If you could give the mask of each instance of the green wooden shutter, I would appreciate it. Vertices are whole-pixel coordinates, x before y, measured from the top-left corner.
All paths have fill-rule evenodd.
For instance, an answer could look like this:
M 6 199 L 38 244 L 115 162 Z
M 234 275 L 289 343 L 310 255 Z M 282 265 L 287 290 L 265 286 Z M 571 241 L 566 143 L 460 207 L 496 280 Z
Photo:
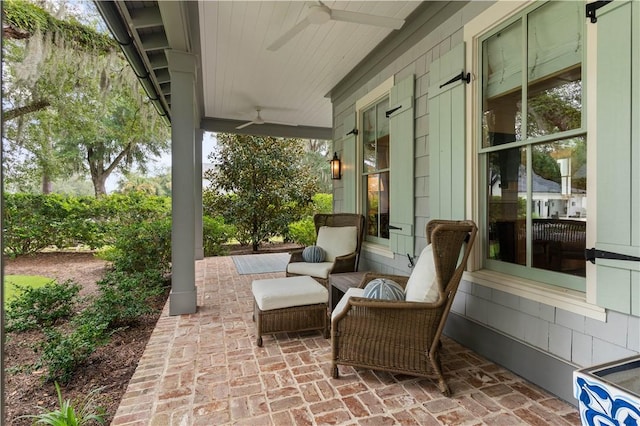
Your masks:
M 390 227 L 389 232 L 390 248 L 394 253 L 414 255 L 414 132 L 414 111 L 413 107 L 414 91 L 414 76 L 412 75 L 399 82 L 391 89 L 389 99 L 390 164 L 390 213 Z
M 347 115 L 344 119 L 342 128 L 345 135 L 342 135 L 343 149 L 341 161 L 342 161 L 342 179 L 343 183 L 342 206 L 341 212 L 348 213 L 356 213 L 357 196 L 356 191 L 357 176 L 356 175 L 357 169 L 356 165 L 357 157 L 356 137 L 355 133 L 350 133 L 356 126 L 356 113 Z
M 464 219 L 465 211 L 465 81 L 461 80 L 444 85 L 447 81 L 464 71 L 464 43 L 458 45 L 441 57 L 433 61 L 430 68 L 430 80 L 432 84 L 429 88 L 428 96 L 429 126 L 428 146 L 429 154 L 429 182 L 429 218 L 434 219 Z
M 596 248 L 617 253 L 640 256 L 640 126 L 638 118 L 640 109 L 640 4 L 629 1 L 612 2 L 597 12 L 597 42 L 597 105 L 597 135 L 596 159 L 597 177 L 597 215 Z M 600 306 L 624 313 L 640 316 L 640 262 L 596 259 L 596 277 L 597 281 L 596 302 Z

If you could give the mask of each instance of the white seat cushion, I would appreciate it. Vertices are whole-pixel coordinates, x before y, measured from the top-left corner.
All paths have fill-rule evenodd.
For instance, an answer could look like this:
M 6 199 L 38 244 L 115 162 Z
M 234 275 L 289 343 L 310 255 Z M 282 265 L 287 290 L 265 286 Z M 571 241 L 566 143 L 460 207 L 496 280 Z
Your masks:
M 320 278 L 327 279 L 330 272 L 333 266 L 333 262 L 310 263 L 304 262 L 294 262 L 287 265 L 287 272 L 300 275 L 307 275 Z
M 405 300 L 410 301 L 431 303 L 437 301 L 439 297 L 435 266 L 432 247 L 430 243 L 423 250 L 408 280 L 405 290 Z
M 345 311 L 346 311 L 348 299 L 351 297 L 363 297 L 364 289 L 353 287 L 347 290 L 332 312 L 331 315 L 331 321 L 338 315 Z
M 252 293 L 259 308 L 263 311 L 278 309 L 296 306 L 303 306 L 328 302 L 328 292 L 325 287 L 309 276 L 301 276 L 299 277 L 291 277 L 270 279 L 256 280 L 252 281 Z
M 353 226 L 335 227 L 321 226 L 318 231 L 316 245 L 322 248 L 325 252 L 325 262 L 333 262 L 336 257 L 350 254 L 355 252 L 357 247 L 357 228 Z

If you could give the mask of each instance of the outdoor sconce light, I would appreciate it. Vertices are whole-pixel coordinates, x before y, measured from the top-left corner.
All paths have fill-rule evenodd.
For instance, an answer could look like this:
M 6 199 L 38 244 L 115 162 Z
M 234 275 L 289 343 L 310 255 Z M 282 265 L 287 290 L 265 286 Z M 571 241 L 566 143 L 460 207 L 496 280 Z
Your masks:
M 339 158 L 338 159 L 337 154 L 338 153 L 334 152 L 334 155 L 330 162 L 331 175 L 332 179 L 337 180 L 341 179 L 341 162 Z

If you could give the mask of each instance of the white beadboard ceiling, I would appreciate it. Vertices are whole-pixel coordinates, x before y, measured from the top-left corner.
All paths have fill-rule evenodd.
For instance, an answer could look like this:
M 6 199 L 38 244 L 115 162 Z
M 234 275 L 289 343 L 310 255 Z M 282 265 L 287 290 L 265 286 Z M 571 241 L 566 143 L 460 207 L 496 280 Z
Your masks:
M 199 64 L 196 96 L 203 130 L 269 134 L 277 136 L 316 137 L 331 137 L 332 119 L 331 106 L 327 94 L 388 36 L 396 29 L 333 20 L 317 25 L 312 23 L 275 51 L 268 49 L 278 38 L 306 17 L 310 6 L 324 5 L 331 10 L 360 13 L 404 20 L 424 2 L 416 1 L 276 1 L 206 0 L 190 1 L 148 0 L 119 0 L 107 1 L 93 0 L 140 80 L 151 101 L 162 116 L 171 121 L 171 74 L 168 67 L 167 51 L 172 50 L 194 54 Z M 252 125 L 237 132 L 236 127 L 256 118 L 256 108 L 260 108 L 263 121 L 295 124 L 296 127 L 270 124 Z
M 204 116 L 208 118 L 237 120 L 244 123 L 256 117 L 256 107 L 260 107 L 264 121 L 274 121 L 307 126 L 330 128 L 332 124 L 331 104 L 326 94 L 387 36 L 395 30 L 354 23 L 331 21 L 318 25 L 310 25 L 275 52 L 266 48 L 281 35 L 305 17 L 309 6 L 318 2 L 292 1 L 199 1 L 199 15 Z M 421 4 L 417 1 L 327 1 L 322 3 L 330 8 L 403 19 Z

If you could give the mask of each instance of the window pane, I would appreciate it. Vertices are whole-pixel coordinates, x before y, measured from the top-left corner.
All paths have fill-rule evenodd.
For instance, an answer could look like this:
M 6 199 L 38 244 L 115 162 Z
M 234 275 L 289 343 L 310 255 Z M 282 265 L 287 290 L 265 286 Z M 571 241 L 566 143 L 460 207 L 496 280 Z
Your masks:
M 526 149 L 516 148 L 492 153 L 488 157 L 488 174 L 487 178 L 488 186 L 488 224 L 489 234 L 487 252 L 488 258 L 517 264 L 526 265 L 526 177 Z M 524 187 L 524 197 L 520 190 Z
M 580 128 L 581 124 L 582 89 L 581 78 L 582 43 L 582 27 L 584 19 L 581 13 L 584 6 L 577 2 L 549 2 L 529 14 L 528 37 L 528 84 L 527 137 L 535 137 Z
M 551 143 L 532 146 L 532 267 L 567 273 L 580 276 L 586 276 L 584 253 L 586 242 L 587 195 L 586 190 L 586 138 L 580 137 Z
M 363 171 L 366 173 L 376 170 L 376 111 L 375 106 L 370 108 L 363 113 Z
M 389 172 L 384 173 L 374 174 L 366 176 L 367 192 L 366 206 L 367 216 L 367 236 L 389 239 Z
M 498 145 L 522 139 L 521 125 L 522 75 L 522 26 L 521 21 L 517 21 L 489 38 L 482 43 L 483 66 L 483 147 Z
M 386 112 L 388 109 L 388 99 L 386 99 L 377 104 L 377 170 L 387 169 L 389 166 L 389 120 L 386 116 Z

